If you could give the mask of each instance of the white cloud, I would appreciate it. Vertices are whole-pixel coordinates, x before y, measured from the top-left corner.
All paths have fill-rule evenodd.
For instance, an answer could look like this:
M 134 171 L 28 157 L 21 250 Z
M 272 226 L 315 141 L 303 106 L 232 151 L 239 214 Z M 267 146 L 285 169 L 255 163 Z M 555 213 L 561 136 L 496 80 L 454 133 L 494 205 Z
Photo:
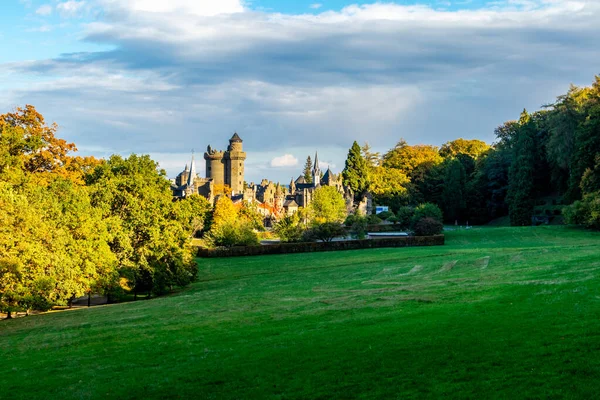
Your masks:
M 86 4 L 85 1 L 68 0 L 70 1 L 60 2 L 62 3 L 57 4 L 56 8 L 59 13 L 64 17 L 75 17 L 79 16 L 82 11 L 83 11 Z
M 36 13 L 37 15 L 46 16 L 50 15 L 52 13 L 53 9 L 51 5 L 47 4 L 45 5 L 43 5 L 38 8 L 37 7 Z
M 322 8 L 323 5 L 320 3 L 315 3 L 308 6 L 312 9 L 316 9 L 314 10 Z
M 100 4 L 112 10 L 119 9 L 134 12 L 166 13 L 175 12 L 183 14 L 193 14 L 197 16 L 213 16 L 221 14 L 227 14 L 243 12 L 244 8 L 242 1 L 238 0 L 99 0 Z
M 285 154 L 285 155 L 273 158 L 271 161 L 270 165 L 273 167 L 293 167 L 298 165 L 298 160 L 297 158 L 290 154 Z

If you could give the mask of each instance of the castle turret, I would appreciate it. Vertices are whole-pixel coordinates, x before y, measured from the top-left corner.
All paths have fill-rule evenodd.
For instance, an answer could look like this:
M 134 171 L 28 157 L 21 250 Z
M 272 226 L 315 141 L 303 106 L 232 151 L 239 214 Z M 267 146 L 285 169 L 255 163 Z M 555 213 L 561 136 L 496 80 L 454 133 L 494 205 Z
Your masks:
M 246 154 L 243 150 L 243 142 L 236 131 L 229 142 L 228 150 L 225 154 L 225 183 L 231 187 L 233 193 L 236 194 L 242 193 L 244 189 L 244 163 L 246 158 Z
M 206 160 L 206 178 L 212 179 L 214 184 L 219 185 L 225 184 L 225 173 L 226 165 L 224 157 L 225 156 L 224 152 L 215 150 L 209 145 L 207 151 L 204 155 L 204 159 Z

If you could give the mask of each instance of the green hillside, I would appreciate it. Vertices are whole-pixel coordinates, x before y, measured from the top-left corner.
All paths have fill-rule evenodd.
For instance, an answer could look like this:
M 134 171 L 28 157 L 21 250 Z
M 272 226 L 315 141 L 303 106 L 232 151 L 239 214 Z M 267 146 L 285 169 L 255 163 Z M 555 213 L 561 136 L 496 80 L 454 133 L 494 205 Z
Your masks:
M 446 247 L 353 251 L 200 261 L 200 281 L 176 295 L 145 301 L 35 316 L 0 323 L 0 398 L 28 399 L 271 398 L 276 399 L 303 398 L 414 398 L 433 397 L 464 398 L 596 398 L 600 383 L 600 234 L 564 227 L 553 226 L 532 228 L 482 228 L 448 232 Z

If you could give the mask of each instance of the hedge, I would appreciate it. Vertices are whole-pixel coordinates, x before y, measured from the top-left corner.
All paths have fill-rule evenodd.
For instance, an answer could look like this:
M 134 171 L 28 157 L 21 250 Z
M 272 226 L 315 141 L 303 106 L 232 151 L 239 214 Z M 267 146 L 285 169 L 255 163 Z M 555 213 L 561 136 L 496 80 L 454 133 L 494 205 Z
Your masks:
M 436 235 L 434 236 L 424 236 L 418 237 L 412 236 L 389 238 L 328 242 L 283 243 L 268 245 L 239 247 L 212 249 L 199 248 L 197 253 L 198 257 L 206 258 L 225 257 L 248 256 L 316 252 L 332 251 L 353 250 L 375 248 L 430 246 L 444 245 L 445 239 L 444 235 Z

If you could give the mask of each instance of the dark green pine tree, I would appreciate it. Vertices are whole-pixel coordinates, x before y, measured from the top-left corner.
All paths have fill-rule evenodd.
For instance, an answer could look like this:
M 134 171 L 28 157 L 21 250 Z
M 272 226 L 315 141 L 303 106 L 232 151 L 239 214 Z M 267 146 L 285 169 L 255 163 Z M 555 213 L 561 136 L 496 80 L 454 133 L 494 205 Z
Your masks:
M 307 183 L 312 183 L 312 168 L 313 170 L 312 160 L 310 156 L 308 156 L 303 171 L 303 175 L 306 182 Z
M 513 146 L 513 160 L 509 169 L 509 182 L 508 187 L 507 200 L 511 225 L 516 226 L 530 225 L 532 222 L 531 218 L 533 214 L 536 143 L 535 139 L 536 133 L 535 123 L 531 119 L 530 115 L 524 109 L 519 121 L 519 128 Z
M 369 173 L 369 166 L 367 160 L 361 155 L 361 148 L 355 140 L 351 148 L 350 148 L 342 175 L 344 184 L 350 187 L 358 198 L 365 194 L 368 189 L 369 183 L 368 177 Z
M 465 169 L 461 162 L 457 159 L 450 160 L 446 167 L 444 179 L 444 187 L 442 195 L 442 200 L 444 215 L 448 222 L 454 223 L 453 222 L 462 219 L 465 213 L 466 205 L 466 174 Z

